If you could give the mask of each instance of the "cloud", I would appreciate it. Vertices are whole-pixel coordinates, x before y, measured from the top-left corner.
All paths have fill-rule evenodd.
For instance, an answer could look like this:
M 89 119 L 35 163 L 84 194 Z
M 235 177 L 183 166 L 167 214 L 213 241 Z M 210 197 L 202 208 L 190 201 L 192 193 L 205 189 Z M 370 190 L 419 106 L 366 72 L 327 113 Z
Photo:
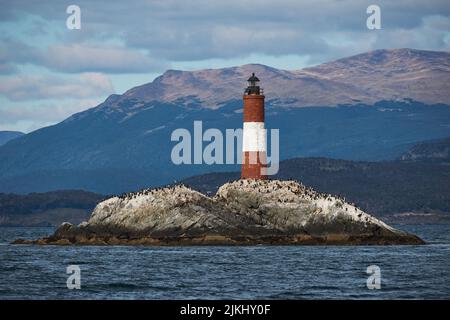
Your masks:
M 55 101 L 42 102 L 37 104 L 33 104 L 17 102 L 5 107 L 0 106 L 0 130 L 16 130 L 24 132 L 29 132 L 39 128 L 53 124 L 60 121 L 70 116 L 75 113 L 97 105 L 104 99 L 102 98 L 90 98 L 86 99 L 71 99 L 57 102 Z
M 259 54 L 278 56 L 294 54 L 300 56 L 320 56 L 322 62 L 342 57 L 342 53 L 354 54 L 361 53 L 360 49 L 399 48 L 391 39 L 397 38 L 406 47 L 426 48 L 433 50 L 450 50 L 449 44 L 443 40 L 449 37 L 449 29 L 441 25 L 427 26 L 424 22 L 430 17 L 448 18 L 450 7 L 447 0 L 431 0 L 425 4 L 419 0 L 377 1 L 381 8 L 382 24 L 383 30 L 375 31 L 366 29 L 366 7 L 373 2 L 356 0 L 331 1 L 327 0 L 305 1 L 241 1 L 214 2 L 208 1 L 185 1 L 176 7 L 172 0 L 148 10 L 153 12 L 144 20 L 135 17 L 140 26 L 132 22 L 123 30 L 125 43 L 130 47 L 145 48 L 155 57 L 164 57 L 176 61 L 187 61 L 217 58 L 233 58 Z M 401 38 L 405 31 L 416 33 L 414 38 Z M 144 32 L 134 32 L 138 28 Z M 434 37 L 432 41 L 428 40 L 430 36 Z M 120 26 L 129 23 L 124 21 Z M 430 33 L 430 26 L 434 32 Z
M 12 39 L 8 37 L 3 37 L 0 52 L 0 74 L 9 74 L 17 71 L 17 65 L 24 64 L 31 64 L 46 67 L 51 70 L 68 73 L 91 72 L 122 73 L 141 73 L 163 71 L 167 64 L 163 62 L 155 60 L 139 50 L 135 49 L 128 49 L 120 46 L 83 44 L 76 43 L 72 44 L 63 44 L 51 45 L 44 49 L 33 47 L 20 41 Z
M 21 64 L 39 60 L 40 58 L 39 50 L 31 46 L 24 43 L 11 38 L 3 36 L 0 40 L 2 44 L 0 47 L 0 74 L 9 74 L 14 73 L 18 71 L 17 64 Z
M 81 98 L 96 97 L 113 93 L 114 89 L 111 82 L 107 76 L 99 73 L 83 73 L 76 77 L 63 78 L 51 75 L 47 76 L 25 75 L 21 74 L 12 76 L 5 76 L 1 78 L 0 85 L 0 94 L 13 101 L 60 98 L 64 99 L 71 98 Z
M 375 38 L 374 46 L 379 47 L 410 47 L 420 49 L 440 48 L 443 49 L 450 50 L 450 17 L 445 17 L 438 15 L 431 16 L 423 17 L 421 24 L 415 28 L 409 29 L 399 29 L 383 31 L 382 36 Z
M 8 63 L 0 63 L 0 74 L 12 74 L 17 72 L 18 70 L 18 69 L 15 65 Z
M 432 17 L 445 20 L 450 16 L 450 7 L 447 0 L 388 0 L 378 0 L 377 4 L 381 7 L 382 31 L 372 31 L 366 29 L 367 7 L 373 1 L 349 0 L 308 0 L 304 1 L 290 0 L 271 1 L 267 0 L 229 0 L 225 1 L 195 0 L 159 0 L 147 1 L 131 0 L 126 2 L 94 1 L 81 0 L 77 1 L 82 13 L 82 29 L 78 31 L 65 30 L 65 5 L 51 1 L 33 2 L 18 0 L 4 6 L 2 15 L 11 19 L 20 17 L 19 13 L 38 16 L 42 20 L 60 26 L 55 33 L 59 39 L 59 44 L 50 46 L 42 58 L 30 57 L 34 62 L 62 72 L 103 72 L 116 73 L 159 72 L 173 61 L 194 61 L 210 59 L 230 59 L 258 54 L 275 56 L 290 55 L 309 56 L 318 55 L 325 61 L 341 57 L 342 52 L 353 54 L 361 53 L 361 48 L 373 49 L 399 47 L 395 40 L 401 41 L 403 47 L 418 47 L 433 50 L 449 50 L 449 31 L 445 24 L 427 22 Z M 122 46 L 108 45 L 114 40 Z M 336 41 L 336 33 L 341 41 Z
M 163 70 L 163 64 L 140 52 L 135 50 L 130 50 L 125 48 L 108 46 L 98 46 L 75 44 L 69 45 L 53 45 L 49 47 L 39 63 L 53 70 L 72 73 L 85 72 L 127 73 L 140 73 L 153 71 L 159 71 Z
M 276 56 L 294 54 L 313 54 L 317 53 L 328 52 L 329 47 L 325 41 L 319 37 L 312 36 L 300 30 L 296 31 L 289 29 L 281 30 L 270 27 L 266 28 L 262 26 L 255 27 L 255 30 L 250 30 L 244 26 L 215 26 L 210 29 L 186 30 L 180 33 L 175 32 L 172 30 L 162 30 L 158 31 L 158 38 L 152 35 L 138 37 L 131 36 L 127 38 L 129 45 L 137 47 L 149 47 L 153 55 L 160 57 L 164 57 L 172 61 L 195 61 L 214 58 L 219 58 L 226 59 L 247 56 L 254 53 Z M 159 44 L 154 45 L 155 41 Z

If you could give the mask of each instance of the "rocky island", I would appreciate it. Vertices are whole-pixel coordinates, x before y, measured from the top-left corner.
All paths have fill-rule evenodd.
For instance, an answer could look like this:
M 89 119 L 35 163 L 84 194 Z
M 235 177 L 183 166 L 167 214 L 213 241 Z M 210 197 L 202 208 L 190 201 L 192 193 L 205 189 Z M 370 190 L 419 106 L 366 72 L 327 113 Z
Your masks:
M 63 223 L 51 236 L 37 240 L 15 240 L 15 244 L 88 245 L 255 245 L 259 244 L 286 245 L 356 245 L 424 244 L 423 240 L 416 236 L 393 228 L 356 207 L 334 196 L 317 192 L 295 181 L 242 179 L 224 184 L 212 198 L 183 185 L 144 190 L 113 197 L 99 203 L 94 210 L 89 220 L 78 225 Z

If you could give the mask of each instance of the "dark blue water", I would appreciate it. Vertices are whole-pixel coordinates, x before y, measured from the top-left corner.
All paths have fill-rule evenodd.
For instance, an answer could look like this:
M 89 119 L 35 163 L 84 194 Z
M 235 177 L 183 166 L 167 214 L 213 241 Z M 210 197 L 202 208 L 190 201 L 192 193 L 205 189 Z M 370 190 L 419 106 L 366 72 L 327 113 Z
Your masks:
M 17 238 L 34 239 L 52 232 L 52 228 L 0 228 L 0 299 L 201 299 L 334 299 L 339 298 L 364 299 L 413 299 L 450 298 L 450 226 L 402 226 L 401 228 L 416 233 L 430 244 L 423 246 L 268 246 L 242 247 L 76 247 L 13 245 L 7 243 Z M 81 290 L 69 290 L 66 285 L 66 266 L 76 264 L 81 268 Z M 375 264 L 381 268 L 381 290 L 368 290 L 366 268 Z

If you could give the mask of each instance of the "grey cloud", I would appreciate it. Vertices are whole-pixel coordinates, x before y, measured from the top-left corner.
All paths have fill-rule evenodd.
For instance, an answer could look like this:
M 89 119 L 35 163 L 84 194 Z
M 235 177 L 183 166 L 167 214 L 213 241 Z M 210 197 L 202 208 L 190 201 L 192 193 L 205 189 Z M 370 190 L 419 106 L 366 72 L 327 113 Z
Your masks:
M 102 74 L 94 73 L 84 73 L 75 78 L 63 78 L 52 76 L 16 75 L 3 77 L 0 83 L 0 93 L 12 101 L 18 101 L 40 99 L 63 98 L 80 98 L 97 97 L 113 93 L 114 90 L 109 78 Z
M 49 46 L 47 49 L 39 49 L 19 41 L 8 39 L 2 39 L 2 46 L 0 49 L 0 74 L 5 74 L 12 73 L 17 70 L 15 64 L 32 64 L 46 67 L 53 70 L 70 73 L 87 72 L 128 73 L 136 73 L 155 72 L 164 70 L 168 65 L 164 62 L 155 60 L 146 54 L 136 49 L 129 49 L 124 47 L 107 45 L 97 45 L 78 43 L 63 43 Z
M 8 74 L 16 72 L 17 70 L 16 64 L 26 63 L 39 60 L 40 55 L 38 50 L 31 46 L 16 40 L 12 39 L 9 37 L 2 37 L 0 40 L 2 44 L 0 47 L 0 74 Z
M 59 71 L 76 73 L 81 72 L 89 72 L 126 73 L 137 73 L 153 71 L 160 71 L 164 69 L 164 64 L 138 51 L 128 49 L 119 47 L 109 46 L 98 46 L 76 44 L 70 45 L 58 45 L 50 46 L 41 59 L 40 63 L 51 69 Z
M 2 44 L 0 48 L 0 61 L 25 62 L 35 57 L 37 53 L 36 49 L 31 46 L 13 39 L 9 37 L 2 37 L 0 40 Z
M 450 14 L 450 7 L 447 0 L 429 0 L 426 4 L 420 0 L 376 1 L 382 9 L 383 33 L 366 30 L 366 8 L 374 1 L 348 0 L 337 1 L 325 0 L 303 1 L 290 0 L 276 1 L 260 1 L 238 0 L 218 2 L 214 1 L 169 1 L 140 2 L 139 11 L 123 9 L 126 15 L 120 15 L 108 10 L 106 14 L 96 10 L 95 19 L 99 21 L 105 19 L 105 24 L 117 32 L 129 47 L 146 49 L 154 58 L 181 61 L 199 60 L 214 58 L 233 58 L 256 54 L 281 55 L 286 54 L 309 55 L 319 55 L 326 60 L 337 58 L 342 50 L 353 54 L 360 53 L 359 48 L 375 49 L 381 47 L 398 47 L 388 39 L 395 37 L 402 30 L 414 30 L 415 33 L 431 35 L 425 28 L 423 22 L 427 17 L 438 15 L 445 18 Z M 438 39 L 427 49 L 448 50 L 448 45 L 442 41 L 449 29 L 440 29 L 432 35 Z M 334 33 L 350 36 L 341 44 L 335 44 Z M 405 46 L 426 46 L 415 40 L 401 39 Z M 353 35 L 364 41 L 363 45 L 357 41 Z M 368 42 L 372 37 L 377 40 Z M 384 40 L 386 33 L 390 36 Z M 366 46 L 367 42 L 373 46 Z
M 449 50 L 450 48 L 450 24 L 450 17 L 434 16 L 424 17 L 421 25 L 417 28 L 407 29 L 383 30 L 382 36 L 378 37 L 374 45 L 375 48 L 393 47 L 411 47 L 421 49 L 439 48 Z
M 360 21 L 364 19 L 366 7 L 375 2 L 371 0 L 309 0 L 305 1 L 291 0 L 233 0 L 221 1 L 199 0 L 156 0 L 150 1 L 134 0 L 114 3 L 105 0 L 98 1 L 79 0 L 75 2 L 81 7 L 83 20 L 87 23 L 103 23 L 120 30 L 124 30 L 130 27 L 137 32 L 146 32 L 149 27 L 162 25 L 166 28 L 171 26 L 175 28 L 188 28 L 193 25 L 206 25 L 210 23 L 222 25 L 250 24 L 263 21 L 295 25 L 311 31 L 325 31 L 329 27 L 344 30 L 358 28 Z M 406 27 L 417 26 L 422 16 L 431 15 L 450 15 L 450 7 L 447 0 L 412 0 L 377 0 L 376 4 L 380 6 L 383 12 L 392 27 Z M 35 2 L 24 0 L 16 0 L 8 3 L 2 7 L 4 17 L 12 16 L 18 12 L 25 12 L 43 17 L 50 20 L 66 20 L 65 10 L 67 3 L 51 0 Z
M 206 0 L 188 1 L 163 0 L 115 2 L 78 0 L 82 13 L 82 30 L 78 32 L 69 32 L 63 28 L 66 16 L 64 3 L 50 1 L 32 2 L 20 0 L 7 4 L 2 15 L 8 17 L 17 16 L 17 12 L 26 12 L 61 24 L 61 30 L 56 31 L 62 42 L 48 51 L 40 63 L 52 69 L 65 72 L 96 71 L 121 73 L 126 72 L 160 71 L 171 61 L 187 61 L 217 58 L 233 58 L 247 56 L 251 54 L 284 55 L 291 54 L 320 57 L 326 61 L 340 57 L 340 53 L 357 54 L 364 50 L 397 47 L 399 42 L 403 46 L 425 48 L 435 50 L 449 50 L 449 44 L 445 40 L 449 32 L 444 25 L 425 23 L 431 17 L 439 17 L 445 20 L 450 16 L 450 7 L 447 0 L 376 0 L 382 11 L 382 31 L 368 31 L 365 26 L 367 6 L 374 3 L 370 0 L 311 0 L 307 1 L 287 0 L 273 1 L 239 0 L 215 1 Z M 126 48 L 112 47 L 100 43 L 117 38 Z M 33 61 L 39 63 L 38 58 Z
M 20 103 L 13 103 L 7 107 L 0 106 L 0 130 L 16 130 L 25 132 L 29 132 L 44 126 L 47 126 L 66 118 L 75 113 L 96 105 L 101 102 L 102 99 L 89 98 L 87 99 L 72 100 L 53 102 L 45 102 L 35 105 L 29 106 L 28 104 Z
M 17 73 L 18 69 L 14 64 L 8 63 L 4 63 L 0 62 L 0 75 L 5 75 Z
M 143 37 L 139 35 L 131 35 L 127 37 L 128 44 L 134 47 L 142 47 L 147 48 L 154 55 L 177 61 L 201 60 L 211 58 L 231 58 L 244 56 L 253 53 L 272 55 L 297 54 L 311 54 L 324 52 L 330 49 L 324 40 L 299 30 L 295 31 L 288 28 L 282 30 L 261 24 L 251 30 L 243 26 L 216 26 L 206 30 L 202 28 L 193 30 L 160 30 L 160 32 Z

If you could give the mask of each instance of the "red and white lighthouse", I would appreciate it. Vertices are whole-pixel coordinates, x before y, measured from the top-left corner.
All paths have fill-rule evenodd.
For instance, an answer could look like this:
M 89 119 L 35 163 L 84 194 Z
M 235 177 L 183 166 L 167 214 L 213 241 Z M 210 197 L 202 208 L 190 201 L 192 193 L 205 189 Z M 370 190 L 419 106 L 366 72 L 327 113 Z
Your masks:
M 248 80 L 248 86 L 245 91 L 243 97 L 244 106 L 243 109 L 243 149 L 242 162 L 241 179 L 266 179 L 267 175 L 263 174 L 262 170 L 266 168 L 266 135 L 264 119 L 264 101 L 265 97 L 262 90 L 259 85 L 259 80 L 254 73 Z

